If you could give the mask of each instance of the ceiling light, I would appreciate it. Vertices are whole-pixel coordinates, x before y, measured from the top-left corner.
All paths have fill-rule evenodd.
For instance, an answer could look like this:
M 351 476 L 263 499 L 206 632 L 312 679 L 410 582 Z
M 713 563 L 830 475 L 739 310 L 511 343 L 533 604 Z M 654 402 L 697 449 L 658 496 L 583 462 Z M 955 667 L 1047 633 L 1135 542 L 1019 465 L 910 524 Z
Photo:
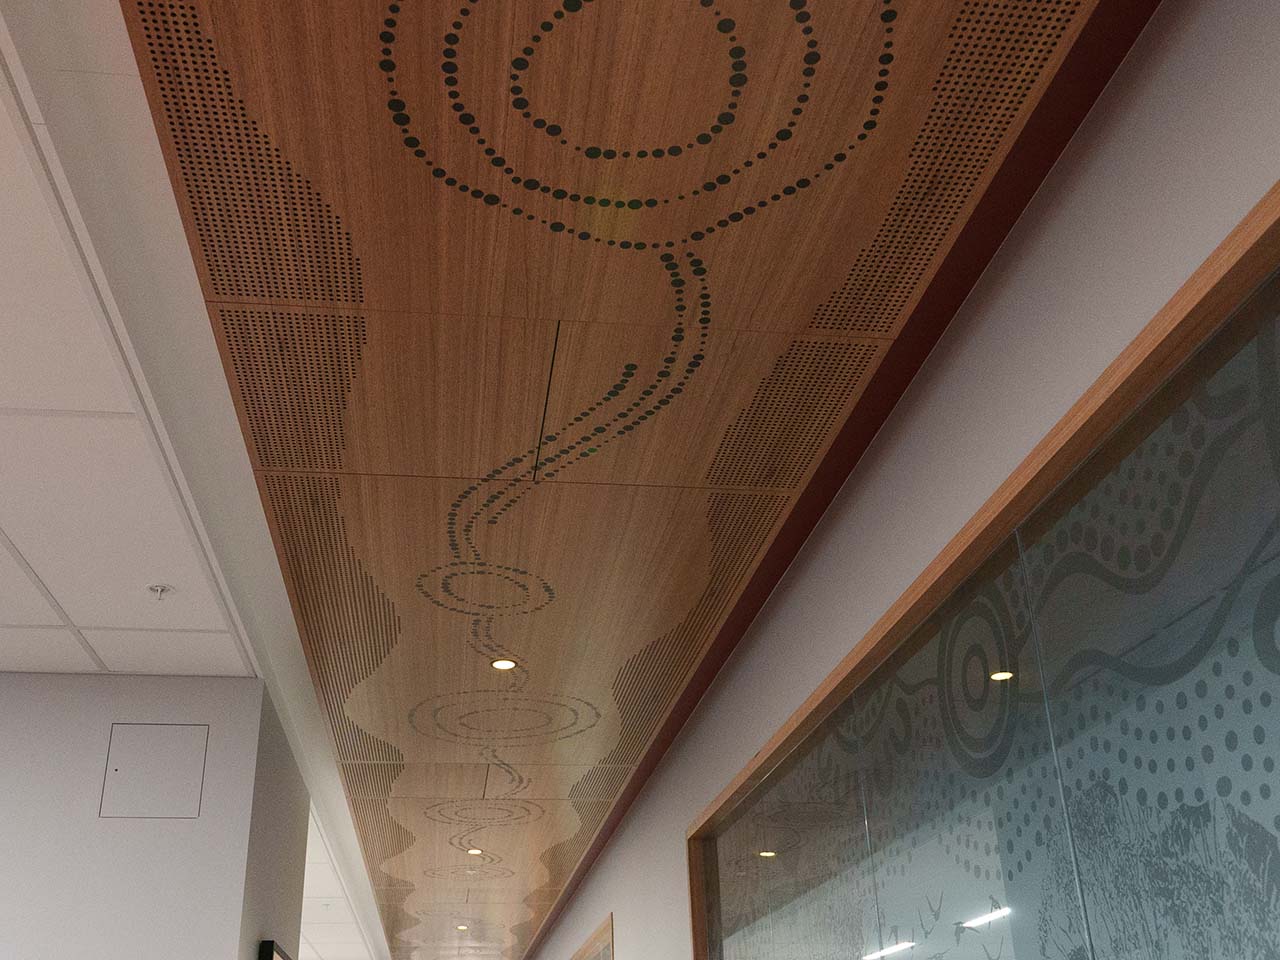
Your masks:
M 466 925 L 459 925 L 455 928 L 459 931 L 466 931 L 468 930 L 468 926 Z
M 915 946 L 915 942 L 909 941 L 904 941 L 871 953 L 864 955 L 862 960 L 877 960 L 880 958 L 889 956 L 911 948 Z
M 1012 672 L 1005 670 L 1001 670 L 992 673 L 989 678 L 994 681 L 1001 682 L 1007 681 L 1012 679 L 1014 675 Z
M 472 848 L 467 850 L 467 854 L 474 856 L 478 856 L 483 854 L 483 850 L 476 848 Z
M 492 660 L 491 665 L 495 670 L 505 671 L 514 669 L 517 665 L 515 661 L 506 658 Z
M 1007 916 L 1012 912 L 1010 907 L 1003 907 L 989 913 L 964 922 L 963 926 L 967 928 L 972 928 L 982 926 Z
M 761 851 L 759 854 L 760 857 L 768 859 L 769 858 L 773 858 L 777 856 L 776 851 Z

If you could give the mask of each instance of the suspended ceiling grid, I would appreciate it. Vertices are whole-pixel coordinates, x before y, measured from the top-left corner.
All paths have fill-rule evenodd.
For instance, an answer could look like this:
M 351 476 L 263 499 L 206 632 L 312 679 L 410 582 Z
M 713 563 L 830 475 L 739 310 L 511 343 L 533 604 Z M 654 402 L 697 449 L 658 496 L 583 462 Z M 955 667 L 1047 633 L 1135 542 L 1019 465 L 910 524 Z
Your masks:
M 916 308 L 1096 6 L 1088 0 L 885 0 L 457 2 L 358 0 L 124 0 L 124 8 L 214 326 L 394 957 L 524 957 L 663 742 L 659 734 L 744 598 L 744 589 L 845 425 L 858 420 L 899 338 L 946 323 Z

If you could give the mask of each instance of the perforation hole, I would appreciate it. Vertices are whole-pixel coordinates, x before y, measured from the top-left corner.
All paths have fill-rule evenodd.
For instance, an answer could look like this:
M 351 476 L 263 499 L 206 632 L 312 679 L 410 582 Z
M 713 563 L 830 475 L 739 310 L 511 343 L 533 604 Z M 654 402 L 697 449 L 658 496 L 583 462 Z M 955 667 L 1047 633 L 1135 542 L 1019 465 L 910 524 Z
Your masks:
M 842 287 L 815 311 L 809 328 L 878 336 L 893 335 L 907 306 L 978 187 L 1080 7 L 1080 0 L 1025 0 L 1021 2 L 966 0 L 952 25 L 950 50 L 933 87 L 933 99 L 926 119 L 910 151 L 906 176 L 872 242 L 860 252 Z
M 722 437 L 706 479 L 718 485 L 740 486 L 791 487 L 800 483 L 832 432 L 838 419 L 882 348 L 880 343 L 813 340 L 795 340 L 757 389 L 752 400 Z
M 245 411 L 251 442 L 260 468 L 336 470 L 343 468 L 343 417 L 366 337 L 366 320 L 358 316 L 224 309 L 218 312 L 235 381 Z
M 194 6 L 149 1 L 137 3 L 138 14 L 209 283 L 216 295 L 230 298 L 359 303 L 363 298 L 360 261 L 353 254 L 350 234 L 343 229 L 341 219 L 260 130 L 232 89 L 230 73 L 218 63 L 213 43 L 203 32 Z

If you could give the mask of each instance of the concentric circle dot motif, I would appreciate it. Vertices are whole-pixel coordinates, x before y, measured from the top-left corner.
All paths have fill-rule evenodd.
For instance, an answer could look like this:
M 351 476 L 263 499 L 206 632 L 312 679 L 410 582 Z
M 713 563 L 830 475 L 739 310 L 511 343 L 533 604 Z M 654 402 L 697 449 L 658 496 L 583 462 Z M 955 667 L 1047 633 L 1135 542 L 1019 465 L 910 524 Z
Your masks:
M 766 160 L 791 139 L 804 109 L 822 56 L 808 0 L 780 0 L 778 4 L 798 27 L 802 45 L 797 57 L 801 81 L 788 119 L 781 123 L 772 137 L 736 165 L 718 172 L 693 186 L 663 197 L 611 196 L 586 184 L 556 184 L 521 171 L 486 134 L 480 117 L 464 101 L 462 87 L 466 55 L 465 27 L 480 0 L 467 0 L 440 39 L 440 73 L 452 113 L 494 170 L 494 178 L 483 186 L 466 182 L 451 174 L 413 121 L 413 107 L 400 87 L 396 46 L 402 38 L 408 0 L 390 4 L 382 26 L 379 66 L 388 84 L 387 107 L 407 149 L 445 188 L 571 239 L 637 250 L 697 243 L 805 190 L 849 159 L 850 154 L 875 130 L 889 84 L 890 67 L 895 59 L 893 33 L 897 12 L 887 0 L 878 14 L 884 34 L 870 97 L 872 106 L 846 146 L 806 176 L 789 179 L 750 202 L 737 207 L 681 237 L 644 235 L 640 226 L 609 236 L 575 226 L 571 214 L 575 206 L 599 207 L 638 212 L 715 193 Z M 726 116 L 737 112 L 727 106 L 706 129 L 682 145 L 651 146 L 633 151 L 615 146 L 572 144 L 559 123 L 534 112 L 525 85 L 539 46 L 556 29 L 567 29 L 585 9 L 603 0 L 565 0 L 511 58 L 510 104 L 539 129 L 590 159 L 625 161 L 671 158 L 708 143 L 731 125 Z M 748 82 L 746 41 L 738 37 L 736 20 L 713 2 L 698 0 L 714 19 L 714 29 L 730 43 L 730 103 L 735 105 Z M 565 212 L 534 213 L 522 204 L 548 201 Z
M 419 734 L 461 743 L 498 746 L 526 746 L 548 744 L 577 736 L 593 728 L 600 721 L 601 713 L 593 704 L 579 698 L 548 694 L 530 695 L 507 691 L 482 690 L 447 694 L 421 702 L 410 711 L 409 723 Z

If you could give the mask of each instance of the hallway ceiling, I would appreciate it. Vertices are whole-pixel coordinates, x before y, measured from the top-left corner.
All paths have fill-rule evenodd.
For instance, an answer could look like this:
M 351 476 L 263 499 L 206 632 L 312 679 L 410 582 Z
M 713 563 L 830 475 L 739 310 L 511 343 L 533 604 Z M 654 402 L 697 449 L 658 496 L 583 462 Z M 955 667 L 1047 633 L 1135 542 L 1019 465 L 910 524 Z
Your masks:
M 183 510 L 169 468 L 142 401 L 125 350 L 110 325 L 84 260 L 92 254 L 72 232 L 73 211 L 64 206 L 37 131 L 27 124 L 6 76 L 0 76 L 0 339 L 0 641 L 0 672 L 252 675 L 254 667 L 225 613 L 199 541 Z M 149 588 L 153 583 L 166 586 L 161 598 Z
M 522 957 L 535 944 L 911 376 L 1128 43 L 1150 2 L 1102 21 L 1091 0 L 936 0 L 554 2 L 327 0 L 124 0 L 126 18 L 388 936 L 394 957 Z

